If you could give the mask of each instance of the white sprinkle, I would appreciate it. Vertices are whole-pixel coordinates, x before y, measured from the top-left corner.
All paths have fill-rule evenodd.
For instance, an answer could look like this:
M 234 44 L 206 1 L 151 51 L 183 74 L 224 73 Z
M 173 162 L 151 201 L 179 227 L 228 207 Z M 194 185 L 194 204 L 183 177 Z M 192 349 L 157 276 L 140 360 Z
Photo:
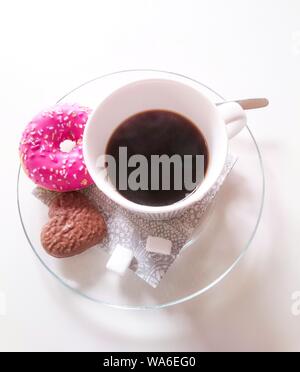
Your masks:
M 84 168 L 84 166 L 80 166 L 79 171 L 82 171 Z
M 74 179 L 77 179 L 77 174 L 74 173 L 73 176 Z
M 60 147 L 60 149 L 62 152 L 69 153 L 73 150 L 76 145 L 77 144 L 73 141 L 69 140 L 64 140 L 66 141 L 61 142 Z

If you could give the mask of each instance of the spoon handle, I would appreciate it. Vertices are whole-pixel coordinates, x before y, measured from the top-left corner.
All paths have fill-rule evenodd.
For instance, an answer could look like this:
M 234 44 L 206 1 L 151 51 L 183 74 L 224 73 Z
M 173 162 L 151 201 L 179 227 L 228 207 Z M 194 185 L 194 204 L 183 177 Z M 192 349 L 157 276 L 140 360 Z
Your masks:
M 233 101 L 233 102 L 237 102 L 244 110 L 249 110 L 263 108 L 268 106 L 269 104 L 269 100 L 265 98 L 255 98 L 251 99 L 246 99 Z M 220 105 L 223 103 L 219 103 L 216 105 Z
M 237 100 L 236 102 L 240 104 L 244 110 L 249 110 L 263 108 L 268 106 L 269 104 L 269 100 L 265 98 L 255 98 L 251 99 Z

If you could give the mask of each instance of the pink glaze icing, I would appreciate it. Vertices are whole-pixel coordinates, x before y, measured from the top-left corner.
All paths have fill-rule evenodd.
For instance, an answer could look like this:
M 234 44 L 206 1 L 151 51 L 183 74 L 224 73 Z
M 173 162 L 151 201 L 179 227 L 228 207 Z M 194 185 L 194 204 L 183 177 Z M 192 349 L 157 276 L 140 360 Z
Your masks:
M 33 118 L 26 128 L 22 136 L 19 150 L 22 164 L 25 171 L 32 181 L 39 186 L 46 189 L 55 191 L 64 192 L 77 190 L 85 188 L 94 183 L 87 171 L 83 157 L 82 150 L 82 141 L 84 129 L 90 112 L 90 108 L 82 107 L 76 104 L 59 104 L 55 106 L 43 111 Z M 62 152 L 59 145 L 66 140 L 74 141 L 76 145 L 70 153 Z

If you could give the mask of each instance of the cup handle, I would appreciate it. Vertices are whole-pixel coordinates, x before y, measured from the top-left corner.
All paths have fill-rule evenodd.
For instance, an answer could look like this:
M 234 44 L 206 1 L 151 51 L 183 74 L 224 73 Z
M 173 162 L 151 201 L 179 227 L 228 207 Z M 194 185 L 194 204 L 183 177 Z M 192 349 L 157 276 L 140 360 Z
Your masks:
M 234 102 L 228 102 L 218 106 L 218 109 L 222 117 L 226 124 L 226 127 L 229 139 L 233 138 L 235 136 L 246 126 L 247 122 L 247 117 L 245 111 L 238 103 Z

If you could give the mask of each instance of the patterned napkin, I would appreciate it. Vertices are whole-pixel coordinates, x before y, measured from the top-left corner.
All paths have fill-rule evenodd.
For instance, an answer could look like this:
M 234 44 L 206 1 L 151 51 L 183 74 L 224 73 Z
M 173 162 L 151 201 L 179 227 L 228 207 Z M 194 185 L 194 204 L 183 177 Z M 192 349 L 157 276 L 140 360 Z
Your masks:
M 204 214 L 215 198 L 217 193 L 238 159 L 232 155 L 229 155 L 226 162 L 223 172 L 215 184 L 203 199 L 185 211 L 183 215 L 173 219 L 164 221 L 157 221 L 147 220 L 120 207 L 104 195 L 96 186 L 92 186 L 83 191 L 87 197 L 93 201 L 105 216 L 108 232 L 107 236 L 98 248 L 105 249 L 109 255 L 118 243 L 134 252 L 134 260 L 129 268 L 150 285 L 155 288 L 157 287 L 164 275 L 168 270 L 179 254 L 181 250 L 189 240 L 196 227 L 198 227 Z M 168 256 L 147 252 L 145 248 L 148 235 L 166 239 L 172 241 L 172 254 Z M 32 193 L 47 205 L 56 195 L 56 193 L 37 188 Z

